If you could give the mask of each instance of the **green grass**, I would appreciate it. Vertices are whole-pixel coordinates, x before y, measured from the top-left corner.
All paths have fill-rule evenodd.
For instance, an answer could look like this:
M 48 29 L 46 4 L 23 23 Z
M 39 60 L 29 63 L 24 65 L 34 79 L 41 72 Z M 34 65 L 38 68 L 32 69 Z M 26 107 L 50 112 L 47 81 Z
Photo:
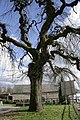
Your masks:
M 80 118 L 78 119 L 78 117 L 76 113 L 75 113 L 73 108 L 71 105 L 69 110 L 69 106 L 67 104 L 66 107 L 64 114 L 63 113 L 64 107 L 64 105 L 46 105 L 44 106 L 45 110 L 45 111 L 41 113 L 35 112 L 37 113 L 33 112 L 29 112 L 25 111 L 26 112 L 20 112 L 16 115 L 12 116 L 12 119 L 10 115 L 10 118 L 7 119 L 9 120 L 80 120 Z M 21 109 L 26 110 L 26 107 L 22 107 Z M 63 116 L 62 118 L 62 113 L 63 115 Z
M 17 105 L 13 104 L 3 104 L 3 106 L 13 106 L 13 107 Z

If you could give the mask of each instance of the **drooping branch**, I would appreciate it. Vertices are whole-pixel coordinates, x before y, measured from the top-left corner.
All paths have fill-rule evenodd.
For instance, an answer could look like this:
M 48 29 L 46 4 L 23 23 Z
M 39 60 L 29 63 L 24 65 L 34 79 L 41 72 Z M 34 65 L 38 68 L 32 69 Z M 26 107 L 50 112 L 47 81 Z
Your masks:
M 76 0 L 70 3 L 66 3 L 65 0 L 60 0 L 62 3 L 62 5 L 58 11 L 56 12 L 55 17 L 62 14 L 65 7 L 73 7 L 77 5 L 78 4 L 78 0 Z
M 50 27 L 54 20 L 57 16 L 62 14 L 66 6 L 67 7 L 73 7 L 77 5 L 78 1 L 79 0 L 75 0 L 75 1 L 70 3 L 66 3 L 65 0 L 61 0 L 62 4 L 59 10 L 57 11 L 55 10 L 54 3 L 53 4 L 52 0 L 45 0 L 42 2 L 41 3 L 43 6 L 45 2 L 45 8 L 46 16 L 46 20 L 43 25 L 40 33 L 40 38 L 41 38 L 39 43 L 37 47 L 38 49 L 42 48 L 40 47 L 43 46 L 44 43 L 44 46 L 48 45 L 52 43 L 51 41 L 57 39 L 58 39 L 58 38 L 63 36 L 63 37 L 67 36 L 68 33 L 72 31 L 71 30 L 70 27 L 67 26 L 63 32 L 64 33 L 61 33 L 57 35 L 52 37 L 53 36 L 48 36 L 48 37 L 47 41 L 45 38 L 47 37 L 45 37 L 47 33 L 50 28 Z M 37 2 L 40 4 L 40 1 L 38 0 Z
M 50 0 L 46 0 L 46 5 L 45 9 L 46 13 L 46 20 L 42 27 L 41 31 L 41 35 L 45 35 L 49 29 L 51 24 L 52 24 L 53 21 L 55 17 L 55 9 L 53 5 L 53 2 Z
M 76 0 L 74 1 L 69 4 L 68 5 L 68 2 L 66 6 L 71 7 L 73 7 L 77 5 L 79 0 Z
M 17 40 L 14 39 L 9 37 L 10 36 L 5 36 L 5 41 L 12 43 L 16 46 L 19 47 L 23 48 L 24 50 L 28 50 L 29 49 L 26 45 L 22 43 L 17 41 Z M 4 39 L 0 39 L 0 42 L 4 43 Z
M 75 63 L 78 70 L 80 70 L 80 58 L 70 55 L 66 55 L 63 53 L 60 52 L 62 51 L 53 50 L 55 51 L 51 51 L 51 55 L 54 56 L 54 54 L 56 54 L 69 61 L 72 61 L 70 60 L 77 62 Z
M 34 0 L 10 0 L 10 2 L 14 2 L 15 7 L 16 6 L 15 10 L 18 10 L 20 6 L 21 3 L 23 7 L 30 5 L 33 1 Z
M 70 75 L 72 75 L 76 80 L 77 78 L 77 77 L 69 68 L 65 67 L 54 66 L 52 63 L 53 62 L 49 60 L 48 62 L 50 66 L 51 70 L 53 74 L 53 77 L 56 81 L 56 78 L 62 76 L 60 77 L 65 76 L 66 76 L 70 78 L 69 74 Z
M 65 0 L 59 0 L 64 4 L 65 4 Z
M 23 63 L 23 61 L 24 57 L 28 55 L 28 53 L 24 53 L 24 54 L 20 59 L 19 66 L 18 64 L 18 68 L 19 70 L 20 66 L 24 66 Z
M 7 33 L 6 25 L 2 23 L 0 23 L 1 32 L 0 33 L 1 39 L 0 37 L 0 42 L 5 43 L 7 40 L 7 42 L 11 42 L 12 43 L 18 47 L 22 47 L 24 50 L 28 50 L 29 48 L 24 44 L 20 42 L 19 42 L 16 40 L 6 35 Z
M 47 17 L 45 22 L 42 27 L 41 32 L 43 34 L 44 34 L 49 30 L 50 26 L 51 25 L 53 21 L 56 16 L 61 15 L 65 7 L 73 7 L 77 5 L 78 4 L 78 0 L 76 0 L 73 2 L 69 3 L 69 4 L 64 1 L 66 0 L 61 0 L 62 4 L 62 5 L 58 11 L 56 13 L 54 6 L 52 5 L 54 5 L 52 1 L 53 0 L 46 0 L 46 5 L 45 10 L 46 8 L 46 13 Z
M 45 48 L 44 50 L 42 49 L 42 51 L 45 51 L 47 46 L 45 45 L 46 37 L 45 37 L 54 19 L 55 13 L 55 9 L 53 5 L 53 2 L 51 0 L 47 0 L 45 1 L 46 3 L 45 9 L 46 15 L 46 20 L 43 25 L 41 29 L 40 36 L 40 41 L 37 47 L 38 51 L 40 48 Z
M 31 48 L 31 47 L 27 45 L 12 38 L 6 35 L 7 33 L 6 25 L 2 23 L 0 23 L 1 32 L 0 33 L 1 39 L 0 37 L 0 42 L 5 43 L 5 42 L 9 42 L 15 45 L 16 46 L 21 48 L 25 50 L 25 51 L 30 53 L 33 57 L 33 59 L 37 59 L 38 55 L 38 51 L 34 48 Z
M 21 39 L 27 46 L 31 47 L 31 43 L 29 42 L 27 37 L 26 34 L 26 14 L 24 14 L 24 12 L 22 8 L 20 8 L 19 12 L 20 16 L 19 20 L 20 26 L 19 27 L 21 31 Z
M 63 32 L 62 30 L 61 32 L 57 34 L 52 36 L 53 35 L 49 35 L 47 40 L 46 43 L 48 45 L 52 44 L 54 40 L 56 40 L 60 38 L 61 37 L 65 37 L 69 34 L 67 33 L 72 33 L 79 34 L 80 36 L 80 27 L 78 28 L 73 28 L 69 26 L 66 26 L 64 30 L 63 28 Z
M 27 28 L 26 27 L 28 23 L 27 20 L 28 22 L 27 17 L 27 16 L 24 11 L 24 10 L 28 5 L 28 1 L 27 0 L 25 1 L 21 2 L 23 1 L 14 1 L 15 12 L 16 11 L 18 11 L 20 16 L 19 21 L 20 26 L 19 26 L 21 34 L 21 39 L 27 46 L 31 47 L 32 44 L 30 43 L 28 39 L 26 34 Z M 31 2 L 32 2 L 32 1 L 31 0 Z
M 0 30 L 1 34 L 1 38 L 3 38 L 3 43 L 5 43 L 6 42 L 5 37 L 5 36 L 7 32 L 5 24 L 2 24 L 0 21 L 0 25 L 1 31 Z
M 56 74 L 56 73 L 50 60 L 48 62 L 50 66 L 50 67 L 54 74 Z

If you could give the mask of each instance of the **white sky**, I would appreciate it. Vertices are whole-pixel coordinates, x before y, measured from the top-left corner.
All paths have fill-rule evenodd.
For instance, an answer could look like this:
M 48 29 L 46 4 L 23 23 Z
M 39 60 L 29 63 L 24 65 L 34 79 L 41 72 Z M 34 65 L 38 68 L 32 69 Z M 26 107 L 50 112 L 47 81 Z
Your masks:
M 72 26 L 76 27 L 80 26 L 80 2 L 76 5 L 78 6 L 73 6 L 75 7 L 71 9 L 70 12 L 71 13 L 69 17 L 68 16 L 69 19 L 66 18 L 65 20 L 65 24 L 67 24 L 71 26 L 74 25 Z M 70 20 L 70 21 L 69 22 L 69 20 Z
M 72 9 L 70 10 L 70 14 L 71 13 L 69 17 L 65 19 L 65 24 L 68 25 L 72 26 L 73 27 L 79 27 L 80 25 L 80 2 L 76 5 L 78 6 L 76 6 Z M 77 70 L 76 67 L 72 67 L 72 70 L 79 79 L 80 79 L 80 71 Z
M 15 62 L 15 66 L 13 66 L 8 53 L 7 50 L 3 51 L 0 49 L 0 81 L 4 82 L 3 81 L 7 82 L 8 80 L 8 82 L 11 81 L 11 82 L 15 81 L 16 85 L 18 83 L 19 84 L 23 84 L 21 83 L 28 84 L 29 84 L 29 80 L 26 76 L 26 79 L 24 76 L 22 81 L 21 77 L 22 71 L 21 73 L 18 69 L 18 63 Z M 26 60 L 28 64 L 30 61 L 29 57 L 27 55 L 24 59 L 24 63 Z M 23 67 L 23 71 L 27 70 L 25 69 L 27 68 Z M 19 61 L 19 58 L 16 60 Z M 1 45 L 0 47 L 1 49 Z

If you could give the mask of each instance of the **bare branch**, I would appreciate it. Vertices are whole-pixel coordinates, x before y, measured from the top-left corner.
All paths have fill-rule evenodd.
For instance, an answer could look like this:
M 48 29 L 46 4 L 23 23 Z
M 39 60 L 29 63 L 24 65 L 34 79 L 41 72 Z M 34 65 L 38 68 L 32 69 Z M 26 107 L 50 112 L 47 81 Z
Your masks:
M 78 4 L 78 0 L 76 0 L 70 3 L 69 4 L 64 1 L 65 0 L 59 0 L 63 3 L 62 6 L 59 8 L 61 9 L 57 11 L 55 15 L 55 17 L 62 14 L 63 11 L 65 7 L 73 7 L 77 5 Z
M 53 66 L 50 60 L 48 62 L 51 68 L 51 70 L 54 71 L 52 72 L 56 74 L 54 70 Z
M 21 43 L 14 39 L 9 37 L 10 36 L 3 36 L 5 37 L 5 41 L 13 43 L 14 45 L 18 47 L 22 47 L 24 50 L 28 50 L 29 49 L 26 45 Z M 0 39 L 0 42 L 4 43 L 4 39 Z M 2 37 L 2 34 L 1 35 Z
M 2 29 L 0 42 L 4 43 L 7 42 L 13 43 L 15 46 L 22 48 L 28 52 L 32 55 L 35 60 L 37 56 L 38 55 L 37 50 L 28 46 L 27 45 L 20 42 L 6 35 L 7 32 L 5 24 L 0 23 L 0 25 L 1 29 Z
M 46 44 L 50 45 L 51 44 L 52 44 L 54 40 L 56 40 L 61 37 L 65 37 L 69 34 L 67 33 L 72 33 L 79 34 L 80 36 L 80 28 L 73 28 L 69 26 L 66 26 L 64 30 L 63 28 L 63 31 L 59 33 L 58 34 L 53 36 L 51 35 L 48 36 L 48 41 L 47 39 Z
M 5 43 L 6 42 L 5 37 L 5 36 L 7 32 L 5 24 L 0 23 L 0 26 L 2 29 L 1 33 L 2 31 L 1 36 L 3 39 L 3 43 Z
M 55 9 L 51 0 L 46 0 L 46 5 L 45 9 L 47 17 L 45 22 L 42 27 L 41 31 L 41 35 L 45 35 L 50 27 L 50 26 L 52 23 L 55 17 Z
M 56 51 L 51 51 L 51 55 L 54 56 L 54 54 L 57 54 L 63 58 L 69 61 L 70 60 L 77 62 L 76 63 L 77 69 L 80 70 L 80 58 L 73 56 L 69 55 L 65 55 L 59 51 L 55 50 Z

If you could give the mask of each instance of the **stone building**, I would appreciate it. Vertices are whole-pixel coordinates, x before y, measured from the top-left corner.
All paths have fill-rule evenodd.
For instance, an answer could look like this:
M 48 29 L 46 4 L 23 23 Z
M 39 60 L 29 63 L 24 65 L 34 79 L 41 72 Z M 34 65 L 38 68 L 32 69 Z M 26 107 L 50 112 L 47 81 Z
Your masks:
M 42 87 L 42 102 L 54 103 L 58 103 L 59 99 L 59 94 L 58 96 L 59 92 L 59 86 L 57 85 L 52 84 L 48 83 L 50 84 L 43 84 Z M 29 101 L 30 99 L 30 85 L 15 85 L 13 89 L 11 94 L 13 98 L 13 101 L 26 101 L 24 100 Z

